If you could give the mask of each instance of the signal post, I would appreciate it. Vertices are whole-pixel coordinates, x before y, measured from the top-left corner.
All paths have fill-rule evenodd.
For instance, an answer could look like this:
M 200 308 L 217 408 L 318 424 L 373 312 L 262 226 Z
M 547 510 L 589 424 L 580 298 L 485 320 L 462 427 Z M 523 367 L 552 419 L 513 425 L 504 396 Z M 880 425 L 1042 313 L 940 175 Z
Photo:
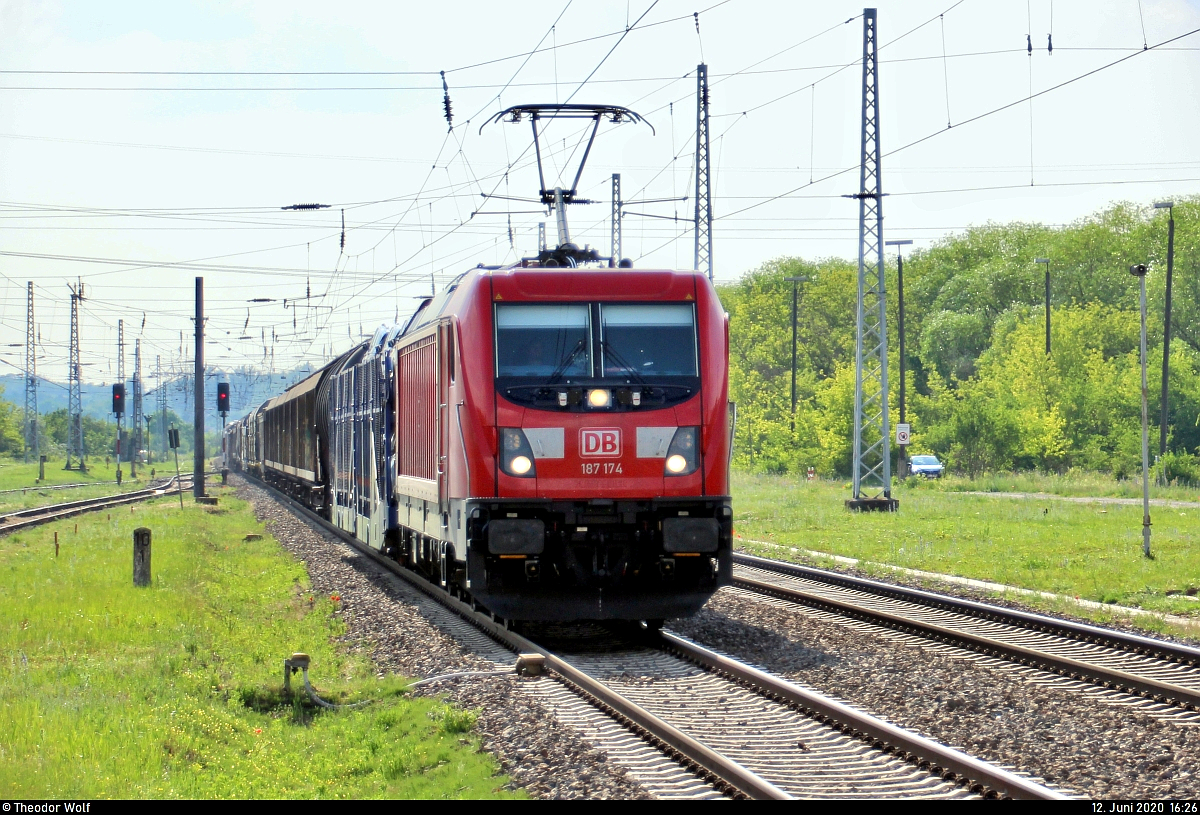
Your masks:
M 230 383 L 217 383 L 217 408 L 222 420 L 222 436 L 221 440 L 222 462 L 222 468 L 221 475 L 223 484 L 227 482 L 228 477 L 227 446 L 225 435 L 226 418 L 230 408 Z
M 116 417 L 117 431 L 115 450 L 116 466 L 116 481 L 119 486 L 122 481 L 121 452 L 121 430 L 124 411 L 125 393 L 125 387 L 123 383 L 117 383 L 112 386 L 112 411 Z

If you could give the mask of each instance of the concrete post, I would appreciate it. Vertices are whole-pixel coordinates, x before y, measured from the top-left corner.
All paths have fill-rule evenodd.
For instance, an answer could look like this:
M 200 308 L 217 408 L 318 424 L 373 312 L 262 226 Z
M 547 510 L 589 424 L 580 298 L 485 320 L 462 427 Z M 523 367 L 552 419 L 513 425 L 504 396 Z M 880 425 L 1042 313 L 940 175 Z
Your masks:
M 142 527 L 134 530 L 133 537 L 134 544 L 133 555 L 133 580 L 135 586 L 144 587 L 149 586 L 151 582 L 151 540 L 152 534 L 150 529 Z

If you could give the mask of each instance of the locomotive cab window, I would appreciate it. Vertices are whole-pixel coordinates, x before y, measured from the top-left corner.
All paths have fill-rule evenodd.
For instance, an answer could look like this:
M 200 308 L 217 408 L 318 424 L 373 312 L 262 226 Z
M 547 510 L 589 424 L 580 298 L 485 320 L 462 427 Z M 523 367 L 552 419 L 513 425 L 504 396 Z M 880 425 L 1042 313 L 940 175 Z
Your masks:
M 590 310 L 588 304 L 523 305 L 510 304 L 496 306 L 497 377 L 536 377 L 540 378 L 587 377 L 592 375 L 591 350 Z
M 693 303 L 594 303 L 496 304 L 496 385 L 503 397 L 532 408 L 573 412 L 645 410 L 670 407 L 696 396 L 700 383 L 696 312 Z
M 693 307 L 689 304 L 601 304 L 601 350 L 603 377 L 671 377 L 697 375 L 696 333 Z

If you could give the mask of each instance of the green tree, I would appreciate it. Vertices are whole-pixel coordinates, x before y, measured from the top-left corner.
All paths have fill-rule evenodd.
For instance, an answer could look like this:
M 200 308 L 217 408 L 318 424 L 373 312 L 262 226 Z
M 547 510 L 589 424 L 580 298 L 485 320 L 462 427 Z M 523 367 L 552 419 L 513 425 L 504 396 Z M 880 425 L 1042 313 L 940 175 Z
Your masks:
M 1061 229 L 1029 224 L 991 224 L 949 237 L 905 260 L 909 418 L 914 428 L 912 452 L 935 451 L 968 472 L 1013 468 L 1065 469 L 1073 466 L 1129 474 L 1139 461 L 1140 393 L 1136 280 L 1127 271 L 1132 262 L 1149 262 L 1151 392 L 1161 358 L 1165 279 L 1166 213 L 1123 203 Z M 813 465 L 826 474 L 849 474 L 852 440 L 856 265 L 839 259 L 812 261 L 783 257 L 765 264 L 719 292 L 731 318 L 730 392 L 739 405 L 738 467 L 794 472 Z M 1176 244 L 1169 447 L 1185 457 L 1200 449 L 1200 201 L 1190 197 L 1176 205 Z M 811 278 L 799 286 L 796 416 L 791 413 L 791 284 L 785 278 L 800 275 Z M 1034 260 L 1049 257 L 1052 295 L 1052 355 L 1044 349 L 1044 267 Z M 897 421 L 896 299 L 889 301 L 892 422 Z M 895 265 L 888 265 L 888 292 L 896 291 Z

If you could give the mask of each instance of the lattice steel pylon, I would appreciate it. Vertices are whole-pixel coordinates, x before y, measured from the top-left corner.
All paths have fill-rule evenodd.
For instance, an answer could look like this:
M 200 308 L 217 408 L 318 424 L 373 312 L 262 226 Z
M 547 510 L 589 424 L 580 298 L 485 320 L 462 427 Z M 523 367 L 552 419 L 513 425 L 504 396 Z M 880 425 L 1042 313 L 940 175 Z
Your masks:
M 128 458 L 125 448 L 124 413 L 118 413 L 116 417 L 117 431 L 116 458 L 117 466 L 119 471 L 123 455 Z M 124 385 L 126 381 L 125 377 L 123 323 L 121 318 L 118 322 L 118 339 L 117 376 L 116 381 Z
M 618 266 L 620 262 L 622 249 L 621 186 L 621 177 L 619 173 L 613 173 L 612 178 L 611 231 L 611 251 L 610 266 Z
M 161 355 L 156 355 L 156 379 L 157 387 L 156 394 L 157 400 L 156 411 L 159 418 L 158 435 L 159 447 L 161 454 L 160 460 L 166 461 L 168 453 L 167 418 L 167 388 L 162 374 Z
M 72 455 L 78 459 L 78 471 L 86 472 L 85 451 L 82 421 L 81 388 L 81 375 L 79 321 L 80 303 L 83 299 L 83 285 L 80 281 L 75 288 L 71 288 L 71 309 L 68 384 L 68 438 L 65 470 L 77 469 L 72 466 Z
M 846 502 L 851 509 L 894 510 L 898 503 L 891 495 L 890 441 L 889 434 L 886 308 L 880 151 L 877 57 L 877 9 L 864 9 L 860 191 L 855 197 L 859 202 L 859 247 L 856 326 L 856 374 L 853 452 L 853 499 Z
M 695 160 L 695 172 L 696 184 L 694 229 L 695 241 L 694 268 L 707 274 L 711 281 L 713 277 L 712 252 L 712 223 L 709 133 L 709 89 L 707 67 L 703 62 L 697 69 L 697 118 Z
M 40 450 L 38 428 L 35 327 L 33 284 L 30 280 L 27 284 L 27 321 L 26 344 L 24 427 L 25 448 L 24 453 L 24 461 L 28 464 L 30 452 L 34 454 L 34 462 L 40 458 Z
M 131 473 L 135 464 L 139 459 L 140 451 L 143 446 L 142 442 L 143 402 L 140 347 L 140 338 L 135 338 L 134 368 L 132 382 L 132 412 L 130 440 L 131 449 L 130 451 Z

